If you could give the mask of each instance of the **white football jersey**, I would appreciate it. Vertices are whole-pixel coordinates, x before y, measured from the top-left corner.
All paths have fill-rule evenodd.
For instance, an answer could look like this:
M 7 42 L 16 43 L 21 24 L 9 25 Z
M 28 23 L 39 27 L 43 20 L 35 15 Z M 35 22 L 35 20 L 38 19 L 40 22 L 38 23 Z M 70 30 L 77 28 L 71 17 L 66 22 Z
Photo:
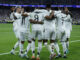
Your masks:
M 18 31 L 21 31 L 22 28 L 21 28 L 22 16 L 21 14 L 16 12 L 16 13 L 13 14 L 15 15 L 17 19 L 16 18 L 14 22 L 13 23 L 14 28 L 16 25 L 16 29 L 18 29 Z
M 25 19 L 25 26 L 27 30 L 30 30 L 30 14 L 32 13 L 27 13 L 28 15 Z
M 56 15 L 57 19 L 57 27 L 60 28 L 62 27 L 64 22 L 63 18 L 67 16 L 66 15 L 62 13 L 60 13 Z
M 30 16 L 30 19 L 37 20 L 35 21 L 40 21 L 41 22 L 42 21 L 43 23 L 44 19 L 44 13 L 41 12 L 41 11 L 35 10 L 37 11 L 32 12 Z
M 13 15 L 14 13 L 13 11 L 10 15 L 10 18 L 13 22 L 15 20 Z
M 64 19 L 65 28 L 71 30 L 72 30 L 72 19 L 70 15 L 69 14 L 67 15 L 66 16 Z
M 45 27 L 50 25 L 54 23 L 50 20 L 50 21 L 45 18 L 44 21 L 44 25 Z M 46 15 L 43 16 L 49 16 L 52 11 L 51 9 L 50 11 L 44 10 L 44 14 Z

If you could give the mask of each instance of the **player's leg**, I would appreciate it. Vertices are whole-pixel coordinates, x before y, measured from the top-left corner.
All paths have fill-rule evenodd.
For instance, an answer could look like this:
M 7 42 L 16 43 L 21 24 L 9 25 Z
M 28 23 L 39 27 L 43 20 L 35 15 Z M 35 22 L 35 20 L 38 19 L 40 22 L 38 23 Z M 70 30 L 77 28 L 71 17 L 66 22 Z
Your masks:
M 40 60 L 40 53 L 42 49 L 42 40 L 39 40 L 38 43 L 37 55 L 37 56 L 36 60 Z
M 61 57 L 60 48 L 59 48 L 58 40 L 57 40 L 57 35 L 56 32 L 54 31 L 53 38 L 55 38 L 55 41 L 54 41 L 54 46 L 58 55 L 55 57 L 58 58 Z M 56 38 L 55 37 L 56 37 Z
M 62 57 L 61 56 L 59 45 L 57 41 L 55 41 L 54 44 L 56 51 L 58 55 L 57 54 L 56 58 Z
M 66 38 L 66 40 L 67 50 L 69 47 L 69 38 Z
M 69 44 L 70 32 L 71 32 L 70 29 L 66 29 L 65 34 L 66 32 L 66 44 L 67 48 L 66 53 L 69 53 Z
M 40 60 L 40 53 L 42 49 L 42 36 L 43 36 L 41 31 L 38 31 L 38 47 L 37 52 L 37 56 L 36 60 Z
M 67 30 L 66 33 L 66 38 L 67 36 L 66 40 L 67 50 L 69 47 L 69 41 L 70 35 L 70 31 Z
M 49 33 L 47 29 L 45 29 L 45 31 L 43 33 L 43 42 L 44 46 L 48 49 L 48 45 Z
M 36 34 L 37 34 L 36 31 L 32 30 L 32 41 L 31 45 L 32 55 L 32 59 L 36 58 L 35 57 L 35 46 Z
M 15 50 L 19 45 L 20 42 L 19 39 L 18 40 L 11 51 L 11 54 L 15 54 Z
M 23 50 L 25 39 L 25 33 L 21 32 L 20 35 L 20 41 L 19 46 L 20 52 L 19 53 L 20 57 L 23 57 Z
M 26 50 L 24 54 L 24 57 L 28 58 L 27 54 L 31 48 L 31 41 L 28 40 L 28 44 Z
M 24 54 L 24 57 L 28 58 L 27 54 L 30 49 L 31 49 L 31 45 L 32 39 L 31 38 L 31 34 L 29 34 L 31 33 L 27 34 L 27 37 L 26 35 L 28 42 L 28 44 L 26 50 Z
M 49 52 L 50 50 L 50 60 L 52 60 L 56 55 L 54 52 L 54 40 L 52 40 L 50 39 Z
M 23 57 L 23 49 L 24 41 L 20 41 L 19 46 L 20 51 L 19 54 L 20 57 Z
M 35 39 L 32 39 L 31 47 L 32 53 L 32 59 L 36 58 L 35 57 Z
M 18 38 L 18 40 L 11 51 L 11 54 L 15 54 L 15 50 L 19 45 L 20 42 L 19 37 L 19 31 L 14 29 L 13 28 L 16 38 Z M 14 26 L 14 28 L 15 28 L 15 27 Z
M 63 51 L 64 55 L 63 58 L 64 58 L 68 57 L 66 55 L 67 46 L 66 45 L 66 37 L 65 33 L 63 33 L 61 38 L 62 48 L 63 46 Z
M 56 55 L 54 52 L 54 47 L 55 49 L 54 43 L 56 38 L 56 34 L 52 31 L 51 30 L 50 37 L 50 43 L 49 48 L 51 53 L 50 58 L 51 59 L 53 59 Z

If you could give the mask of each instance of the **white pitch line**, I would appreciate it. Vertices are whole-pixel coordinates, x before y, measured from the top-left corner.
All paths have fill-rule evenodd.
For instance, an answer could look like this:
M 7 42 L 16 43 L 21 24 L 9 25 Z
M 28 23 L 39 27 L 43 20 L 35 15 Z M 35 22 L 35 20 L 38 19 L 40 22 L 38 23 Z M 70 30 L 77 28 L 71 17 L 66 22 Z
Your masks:
M 5 53 L 1 53 L 0 55 L 7 55 L 11 53 L 9 52 Z M 77 41 L 71 41 L 70 43 L 76 42 L 80 42 L 80 40 L 75 40 Z M 15 53 L 18 53 L 20 51 L 15 51 Z M 39 47 L 34 48 L 37 49 Z M 25 48 L 24 51 L 26 50 Z M 45 47 L 44 45 L 43 47 Z M 60 42 L 60 44 L 61 44 L 61 43 Z

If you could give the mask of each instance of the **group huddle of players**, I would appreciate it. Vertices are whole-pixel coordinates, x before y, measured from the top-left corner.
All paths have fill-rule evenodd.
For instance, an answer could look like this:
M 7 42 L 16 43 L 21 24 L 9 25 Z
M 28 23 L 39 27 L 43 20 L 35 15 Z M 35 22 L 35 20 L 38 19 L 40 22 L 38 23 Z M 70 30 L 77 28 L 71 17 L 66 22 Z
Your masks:
M 66 54 L 68 53 L 69 43 L 70 33 L 72 30 L 72 16 L 70 12 L 67 7 L 62 8 L 64 9 L 52 10 L 50 5 L 46 5 L 46 8 L 45 9 L 41 9 L 40 7 L 33 9 L 35 10 L 31 12 L 29 11 L 25 12 L 24 10 L 25 9 L 20 6 L 18 6 L 14 8 L 12 8 L 13 12 L 11 13 L 10 18 L 14 21 L 13 24 L 13 30 L 16 36 L 16 37 L 18 40 L 11 51 L 11 54 L 15 54 L 15 50 L 19 45 L 19 55 L 20 57 L 24 57 L 28 58 L 28 55 L 27 54 L 30 49 L 32 52 L 32 57 L 30 58 L 34 59 L 36 58 L 36 60 L 40 60 L 40 53 L 42 49 L 42 41 L 44 45 L 50 53 L 50 60 L 54 59 L 52 58 L 57 58 L 61 57 L 66 58 L 67 56 Z M 61 43 L 63 48 L 63 57 L 62 54 L 60 52 L 60 50 L 58 45 L 58 41 L 59 39 Z M 28 41 L 28 43 L 25 53 L 23 53 L 23 46 L 25 45 L 23 45 L 25 41 Z M 38 40 L 37 56 L 35 57 L 35 41 Z M 55 48 L 57 52 L 57 56 L 56 53 L 54 51 Z M 48 44 L 48 41 L 50 41 L 50 44 Z

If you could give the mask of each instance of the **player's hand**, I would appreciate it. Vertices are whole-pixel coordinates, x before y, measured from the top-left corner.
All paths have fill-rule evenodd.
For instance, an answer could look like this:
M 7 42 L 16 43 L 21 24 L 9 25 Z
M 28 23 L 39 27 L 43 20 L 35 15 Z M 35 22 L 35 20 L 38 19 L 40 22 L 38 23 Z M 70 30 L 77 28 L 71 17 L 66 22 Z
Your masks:
M 36 23 L 31 19 L 30 19 L 30 23 Z
M 22 13 L 24 14 L 21 15 L 27 17 L 29 15 L 27 14 Z
M 41 22 L 40 20 L 39 24 L 43 24 L 42 20 Z

